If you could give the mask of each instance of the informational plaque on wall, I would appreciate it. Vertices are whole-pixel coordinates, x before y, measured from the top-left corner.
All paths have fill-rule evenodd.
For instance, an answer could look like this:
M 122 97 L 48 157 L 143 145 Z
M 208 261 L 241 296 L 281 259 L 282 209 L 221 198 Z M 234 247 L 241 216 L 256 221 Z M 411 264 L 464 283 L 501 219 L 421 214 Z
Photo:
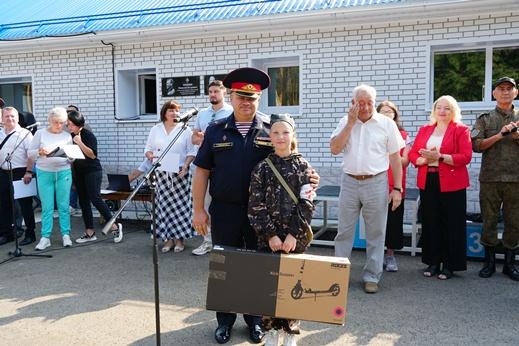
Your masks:
M 213 74 L 211 75 L 205 75 L 204 78 L 204 89 L 205 95 L 208 95 L 209 94 L 208 90 L 209 86 L 213 81 L 218 80 L 223 81 L 223 80 L 226 76 L 226 74 Z
M 184 77 L 176 77 L 162 78 L 162 97 L 177 97 L 192 96 L 196 96 L 200 95 L 200 76 L 186 76 Z

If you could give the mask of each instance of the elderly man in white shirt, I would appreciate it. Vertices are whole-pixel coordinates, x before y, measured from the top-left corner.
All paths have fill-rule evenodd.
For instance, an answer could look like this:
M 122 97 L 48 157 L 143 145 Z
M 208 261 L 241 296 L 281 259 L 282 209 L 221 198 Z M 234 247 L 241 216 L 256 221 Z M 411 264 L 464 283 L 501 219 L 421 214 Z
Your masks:
M 226 118 L 232 114 L 233 110 L 232 106 L 226 103 L 225 100 L 226 89 L 222 82 L 223 81 L 215 80 L 208 84 L 209 100 L 212 105 L 200 111 L 197 118 L 193 129 L 192 142 L 195 145 L 199 146 L 203 143 L 204 134 L 208 126 L 218 120 Z M 199 256 L 203 255 L 211 251 L 212 247 L 212 243 L 210 229 L 208 234 L 204 236 L 204 239 L 201 245 L 192 251 L 192 254 Z M 207 210 L 210 204 L 211 200 L 209 193 L 209 189 L 207 189 L 204 202 L 205 209 Z
M 366 293 L 376 293 L 383 270 L 384 244 L 388 203 L 392 201 L 392 208 L 395 209 L 401 204 L 402 174 L 401 158 L 399 152 L 405 145 L 394 121 L 376 112 L 375 107 L 376 91 L 373 87 L 366 85 L 359 85 L 353 90 L 352 103 L 347 116 L 343 117 L 332 134 L 330 144 L 331 151 L 333 155 L 343 154 L 341 182 L 341 190 L 339 200 L 339 222 L 337 235 L 335 239 L 335 255 L 343 257 L 350 257 L 358 218 L 361 211 L 365 222 L 366 238 L 366 263 L 363 270 L 364 289 Z M 392 169 L 395 189 L 388 195 L 387 169 L 390 165 Z
M 23 179 L 24 183 L 29 183 L 32 179 L 31 163 L 30 165 L 27 152 L 33 137 L 32 132 L 19 126 L 19 112 L 13 107 L 5 107 L 2 111 L 2 115 L 3 129 L 0 129 L 0 161 L 1 165 L 0 174 L 0 245 L 4 244 L 14 239 L 12 213 L 13 201 L 9 184 L 10 178 L 10 168 L 12 168 L 13 180 L 14 181 Z M 32 206 L 32 196 L 18 199 L 26 226 L 25 239 L 21 241 L 19 245 L 26 245 L 35 241 L 35 221 Z M 11 167 L 8 162 L 10 160 Z

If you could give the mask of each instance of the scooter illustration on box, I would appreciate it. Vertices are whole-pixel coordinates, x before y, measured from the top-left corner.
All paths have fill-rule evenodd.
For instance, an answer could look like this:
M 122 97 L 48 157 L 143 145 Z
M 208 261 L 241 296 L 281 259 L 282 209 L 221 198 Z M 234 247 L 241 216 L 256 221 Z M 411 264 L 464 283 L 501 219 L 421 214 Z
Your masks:
M 303 288 L 302 283 L 300 278 L 297 282 L 291 291 L 291 297 L 296 300 L 302 298 L 303 294 L 314 294 L 314 302 L 320 293 L 321 295 L 328 294 L 332 296 L 337 296 L 340 292 L 340 285 L 334 282 L 328 289 L 324 290 L 314 290 L 310 288 Z M 304 270 L 305 261 L 304 259 L 301 267 L 300 271 L 301 277 Z

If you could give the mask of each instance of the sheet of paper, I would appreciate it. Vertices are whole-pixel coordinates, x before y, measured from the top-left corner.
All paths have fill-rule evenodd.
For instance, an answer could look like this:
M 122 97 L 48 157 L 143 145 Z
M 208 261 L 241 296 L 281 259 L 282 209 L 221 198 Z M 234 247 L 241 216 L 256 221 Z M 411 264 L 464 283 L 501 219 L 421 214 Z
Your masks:
M 179 171 L 179 165 L 180 155 L 176 153 L 170 152 L 168 152 L 161 162 L 161 164 L 158 168 L 159 170 L 164 171 L 176 173 L 180 172 Z
M 23 180 L 19 180 L 13 181 L 14 195 L 14 199 L 18 199 L 26 197 L 33 196 L 37 195 L 37 189 L 36 180 L 34 179 L 33 178 L 29 184 L 24 184 Z
M 83 153 L 78 145 L 64 145 L 62 148 L 68 158 L 75 159 L 85 159 L 85 157 Z

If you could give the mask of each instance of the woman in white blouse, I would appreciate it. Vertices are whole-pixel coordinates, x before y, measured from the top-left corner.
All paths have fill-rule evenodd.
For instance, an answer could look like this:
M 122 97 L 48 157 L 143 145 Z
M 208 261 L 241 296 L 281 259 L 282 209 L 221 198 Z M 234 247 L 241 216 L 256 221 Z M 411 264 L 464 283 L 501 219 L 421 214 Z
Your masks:
M 191 141 L 192 132 L 190 128 L 187 128 L 172 147 L 167 155 L 179 155 L 179 166 L 178 173 L 164 171 L 159 168 L 156 172 L 157 187 L 155 201 L 156 205 L 155 220 L 156 233 L 164 242 L 162 253 L 168 252 L 173 248 L 176 253 L 184 250 L 184 240 L 190 238 L 194 235 L 191 224 L 192 210 L 191 187 L 191 180 L 189 166 L 194 159 L 196 150 Z M 148 160 L 153 160 L 159 157 L 171 141 L 181 129 L 174 120 L 179 117 L 180 104 L 173 101 L 167 101 L 161 109 L 160 114 L 161 123 L 154 126 L 150 131 L 146 145 L 145 155 Z
M 53 214 L 55 201 L 58 209 L 60 229 L 64 248 L 72 246 L 70 237 L 70 228 L 69 199 L 72 180 L 71 173 L 71 163 L 67 157 L 63 156 L 56 156 L 52 155 L 53 150 L 63 146 L 73 144 L 71 136 L 68 132 L 63 131 L 67 118 L 67 113 L 64 107 L 55 107 L 49 111 L 48 116 L 49 127 L 37 131 L 32 141 L 28 151 L 29 160 L 36 161 L 36 171 L 38 191 L 42 206 L 42 217 L 41 238 L 35 250 L 43 250 L 51 245 L 50 238 L 53 225 Z

